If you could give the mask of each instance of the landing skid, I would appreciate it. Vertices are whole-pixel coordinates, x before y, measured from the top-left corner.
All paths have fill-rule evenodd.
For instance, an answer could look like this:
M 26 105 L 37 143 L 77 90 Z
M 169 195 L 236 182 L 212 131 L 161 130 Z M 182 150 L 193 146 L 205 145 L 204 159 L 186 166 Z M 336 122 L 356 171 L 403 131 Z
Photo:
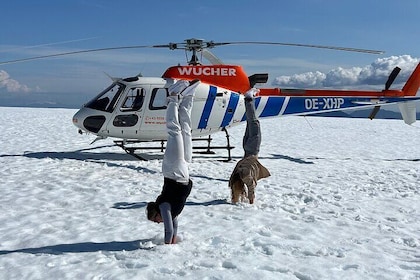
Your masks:
M 164 152 L 166 147 L 165 144 L 166 141 L 161 140 L 151 141 L 143 141 L 128 139 L 124 140 L 115 140 L 114 143 L 118 146 L 122 148 L 127 154 L 131 155 L 140 160 L 146 161 L 148 160 L 135 152 L 138 150 L 159 150 L 160 152 Z M 208 138 L 194 138 L 192 143 L 200 141 L 203 142 L 203 141 L 207 142 L 207 145 L 197 146 L 193 146 L 193 150 L 199 150 L 193 153 L 206 154 L 216 154 L 213 150 L 218 149 L 226 149 L 228 153 L 228 157 L 225 161 L 231 161 L 231 150 L 235 148 L 230 145 L 230 137 L 227 130 L 225 128 L 221 129 L 226 133 L 227 146 L 211 146 L 211 142 L 213 139 L 209 134 Z M 147 143 L 152 143 L 150 142 L 159 143 L 161 145 L 151 146 L 142 146 L 142 144 Z

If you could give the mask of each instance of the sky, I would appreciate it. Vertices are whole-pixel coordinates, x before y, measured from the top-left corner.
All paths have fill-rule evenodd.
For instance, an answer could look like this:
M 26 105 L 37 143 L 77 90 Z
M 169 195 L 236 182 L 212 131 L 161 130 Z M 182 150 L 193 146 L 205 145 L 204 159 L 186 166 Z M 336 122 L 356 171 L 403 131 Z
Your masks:
M 403 83 L 420 59 L 420 22 L 419 17 L 420 1 L 416 0 L 378 2 L 373 0 L 341 1 L 326 0 L 268 1 L 261 0 L 229 1 L 88 1 L 84 0 L 64 1 L 41 0 L 34 2 L 15 0 L 2 3 L 0 50 L 0 62 L 59 53 L 110 47 L 165 44 L 172 42 L 181 42 L 189 38 L 198 38 L 214 42 L 263 41 L 337 46 L 381 50 L 385 54 L 377 55 L 297 47 L 257 45 L 232 45 L 219 47 L 210 50 L 225 63 L 242 65 L 248 74 L 269 73 L 269 86 L 317 88 L 322 87 L 369 87 L 382 88 L 390 71 L 397 65 L 403 69 L 395 84 Z M 117 77 L 129 77 L 141 73 L 145 76 L 160 77 L 168 66 L 187 63 L 185 51 L 153 48 L 135 49 L 89 53 L 0 65 L 0 105 L 36 103 L 66 104 L 78 107 L 109 85 L 111 81 L 105 73 Z

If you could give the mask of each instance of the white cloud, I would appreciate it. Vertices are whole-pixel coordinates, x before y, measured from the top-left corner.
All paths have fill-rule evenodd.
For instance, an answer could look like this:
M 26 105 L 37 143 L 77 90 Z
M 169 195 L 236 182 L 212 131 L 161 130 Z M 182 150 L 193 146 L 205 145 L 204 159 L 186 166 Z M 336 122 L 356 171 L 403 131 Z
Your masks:
M 28 86 L 20 84 L 19 82 L 15 80 L 10 78 L 10 76 L 6 71 L 2 70 L 0 70 L 0 89 L 3 88 L 5 88 L 7 92 L 30 92 L 31 90 Z
M 380 58 L 376 60 L 371 64 L 364 67 L 354 67 L 346 69 L 340 67 L 332 70 L 327 73 L 322 73 L 318 71 L 292 75 L 293 76 L 279 76 L 273 81 L 273 85 L 281 87 L 294 87 L 298 88 L 309 87 L 313 88 L 330 87 L 344 88 L 351 86 L 384 85 L 389 75 L 396 66 L 400 67 L 401 71 L 394 84 L 402 83 L 406 81 L 417 64 L 420 60 L 419 58 L 414 58 L 409 55 L 404 55 L 400 56 L 393 56 L 385 58 Z
M 291 76 L 281 76 L 276 78 L 274 82 L 274 84 L 279 85 L 300 85 L 306 87 L 317 87 L 322 86 L 322 82 L 326 79 L 326 75 L 325 74 L 318 71 L 314 72 L 309 72 L 300 74 L 296 74 Z
M 354 67 L 349 69 L 345 69 L 340 67 L 332 70 L 325 75 L 326 78 L 322 81 L 322 86 L 326 86 L 327 87 L 332 86 L 353 85 L 358 84 L 358 77 L 359 77 L 362 70 L 362 68 L 358 67 Z

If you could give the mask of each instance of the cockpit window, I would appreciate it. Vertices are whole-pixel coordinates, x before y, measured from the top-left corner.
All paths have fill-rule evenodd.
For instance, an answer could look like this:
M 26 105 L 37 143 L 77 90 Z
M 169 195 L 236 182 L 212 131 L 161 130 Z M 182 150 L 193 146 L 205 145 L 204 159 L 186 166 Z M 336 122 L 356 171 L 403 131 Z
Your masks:
M 144 89 L 142 88 L 130 88 L 128 92 L 126 97 L 121 107 L 121 111 L 137 111 L 142 107 L 144 99 Z
M 96 97 L 92 100 L 86 104 L 86 107 L 94 109 L 108 112 L 112 112 L 117 101 L 124 89 L 124 85 L 118 83 L 114 83 L 109 87 L 102 92 Z
M 149 105 L 149 109 L 151 110 L 155 110 L 166 109 L 167 100 L 168 92 L 166 88 L 154 88 L 152 91 L 152 95 L 151 100 Z

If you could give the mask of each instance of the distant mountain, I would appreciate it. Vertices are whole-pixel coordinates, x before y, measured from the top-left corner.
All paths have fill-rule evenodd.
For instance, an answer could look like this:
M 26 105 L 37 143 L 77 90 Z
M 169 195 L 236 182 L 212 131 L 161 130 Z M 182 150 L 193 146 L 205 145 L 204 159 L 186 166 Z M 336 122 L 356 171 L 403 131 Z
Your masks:
M 29 107 L 52 108 L 68 108 L 75 109 L 79 108 L 90 99 L 89 95 L 81 93 L 56 93 L 56 94 L 37 92 L 31 93 L 8 93 L 0 94 L 0 107 Z
M 368 110 L 364 109 L 366 110 L 360 110 L 349 112 L 331 112 L 315 114 L 314 116 L 333 117 L 337 117 L 358 118 L 368 118 L 372 111 L 373 110 Z M 402 119 L 401 113 L 399 112 L 392 111 L 386 110 L 381 109 L 374 118 L 379 119 Z M 420 112 L 417 112 L 416 117 L 417 120 L 420 120 Z
M 313 116 L 334 117 L 358 118 L 368 118 L 370 115 L 373 109 L 362 109 L 360 110 L 352 110 L 332 112 L 322 113 L 316 114 Z M 392 110 L 386 110 L 381 108 L 375 117 L 377 119 L 402 119 L 401 113 L 399 111 L 396 105 L 394 109 L 392 106 Z M 420 121 L 420 110 L 419 106 L 420 102 L 418 102 L 417 108 L 416 119 Z

